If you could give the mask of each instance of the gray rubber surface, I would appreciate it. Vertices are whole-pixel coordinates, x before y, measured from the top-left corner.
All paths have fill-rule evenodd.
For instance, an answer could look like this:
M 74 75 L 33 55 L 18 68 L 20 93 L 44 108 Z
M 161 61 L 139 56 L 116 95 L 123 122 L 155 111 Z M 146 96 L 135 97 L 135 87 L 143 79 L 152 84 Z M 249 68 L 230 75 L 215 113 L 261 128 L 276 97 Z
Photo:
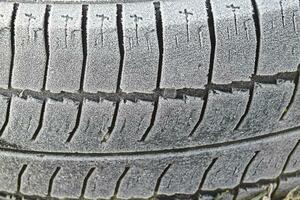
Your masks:
M 0 2 L 0 199 L 151 199 L 231 199 L 236 200 L 249 199 L 272 188 L 271 197 L 281 197 L 300 183 L 300 97 L 299 88 L 300 46 L 300 5 L 298 0 L 168 0 L 164 1 L 124 2 L 56 2 L 52 1 L 38 2 Z

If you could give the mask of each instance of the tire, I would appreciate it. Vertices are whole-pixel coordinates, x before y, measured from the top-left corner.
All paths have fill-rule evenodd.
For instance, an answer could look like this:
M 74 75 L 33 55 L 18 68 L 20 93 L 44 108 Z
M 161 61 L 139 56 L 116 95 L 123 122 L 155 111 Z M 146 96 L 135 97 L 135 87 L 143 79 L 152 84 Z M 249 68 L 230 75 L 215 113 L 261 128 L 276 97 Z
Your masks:
M 4 199 L 212 199 L 250 199 L 261 193 L 278 199 L 300 184 L 300 149 L 299 145 L 300 101 L 299 81 L 300 47 L 300 7 L 299 0 L 187 0 L 114 2 L 89 0 L 82 2 L 70 0 L 56 2 L 48 0 L 19 2 L 12 1 L 0 2 L 0 185 L 0 196 Z

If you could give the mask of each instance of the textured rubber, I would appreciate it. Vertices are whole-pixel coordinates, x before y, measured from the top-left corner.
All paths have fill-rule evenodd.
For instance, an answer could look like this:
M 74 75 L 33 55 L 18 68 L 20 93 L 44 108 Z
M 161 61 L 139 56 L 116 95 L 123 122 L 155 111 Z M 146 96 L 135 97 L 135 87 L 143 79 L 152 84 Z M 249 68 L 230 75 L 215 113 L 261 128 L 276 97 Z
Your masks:
M 272 197 L 281 197 L 300 183 L 300 93 L 299 86 L 300 54 L 300 2 L 295 0 L 167 0 L 163 1 L 123 2 L 43 2 L 0 2 L 0 198 L 47 199 L 167 199 L 247 199 L 272 188 Z

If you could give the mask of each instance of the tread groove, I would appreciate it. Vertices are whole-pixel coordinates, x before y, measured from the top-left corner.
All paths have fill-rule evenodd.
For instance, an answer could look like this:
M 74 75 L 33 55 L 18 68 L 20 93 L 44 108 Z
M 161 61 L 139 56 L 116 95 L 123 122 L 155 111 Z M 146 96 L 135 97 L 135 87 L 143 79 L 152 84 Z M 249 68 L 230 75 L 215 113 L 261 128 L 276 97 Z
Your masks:
M 81 92 L 83 91 L 85 75 L 86 68 L 87 62 L 88 51 L 87 42 L 87 19 L 88 5 L 82 5 L 82 9 L 81 24 L 81 32 L 82 42 L 83 56 L 82 69 L 80 82 L 80 86 L 79 91 Z
M 114 190 L 114 194 L 111 199 L 117 199 L 117 195 L 119 191 L 120 186 L 123 179 L 126 175 L 128 172 L 130 168 L 131 167 L 125 167 L 124 171 L 123 172 L 118 179 L 116 183 L 115 189 Z
M 117 19 L 116 21 L 117 25 L 118 41 L 120 56 L 120 61 L 118 75 L 116 91 L 117 93 L 122 92 L 122 89 L 120 87 L 122 78 L 122 74 L 123 70 L 125 53 L 124 43 L 123 26 L 122 20 L 123 16 L 123 8 L 122 4 L 117 4 L 117 11 L 116 15 Z M 109 128 L 108 127 L 108 132 L 105 134 L 101 140 L 101 143 L 105 143 L 110 137 L 110 136 L 112 133 L 115 126 L 118 114 L 120 101 L 117 101 L 116 103 L 114 112 L 111 124 Z
M 243 185 L 242 184 L 249 169 L 249 168 L 257 156 L 260 152 L 261 151 L 256 151 L 254 155 L 247 164 L 244 170 L 240 180 L 239 185 Z M 234 190 L 234 193 L 233 200 L 236 200 L 238 195 L 239 187 L 238 185 Z
M 214 158 L 206 169 L 200 182 L 198 189 L 198 192 L 199 194 L 205 182 L 208 175 L 208 174 L 218 159 L 219 158 Z
M 8 84 L 8 88 L 11 88 L 12 82 L 12 78 L 14 65 L 15 57 L 15 25 L 16 17 L 19 5 L 18 3 L 14 3 L 12 15 L 11 22 L 11 30 L 10 28 L 11 34 L 11 58 L 9 74 Z
M 90 169 L 87 174 L 85 178 L 84 179 L 81 192 L 80 199 L 84 199 L 84 197 L 87 186 L 88 181 L 91 176 L 95 170 L 96 168 L 94 167 Z
M 49 180 L 47 195 L 47 197 L 51 197 L 51 196 L 53 185 L 54 180 L 57 175 L 61 169 L 61 167 L 57 167 L 53 173 Z
M 108 129 L 107 133 L 104 134 L 101 140 L 101 143 L 106 143 L 109 139 L 114 129 L 118 116 L 119 108 L 120 104 L 119 100 L 118 102 L 116 102 L 114 111 L 112 121 L 110 127 Z
M 2 127 L 1 126 L 0 133 L 0 137 L 2 137 L 2 136 L 5 131 L 9 121 L 10 116 L 10 112 L 12 100 L 12 96 L 10 96 L 10 99 L 8 101 L 7 107 L 5 120 Z
M 37 138 L 42 128 L 44 119 L 44 115 L 46 106 L 46 102 L 48 101 L 44 100 L 41 108 L 41 112 L 38 126 L 31 139 L 33 141 L 35 141 Z
M 297 91 L 298 93 L 299 81 L 300 72 L 299 74 L 300 67 L 300 63 L 298 66 L 298 70 L 295 76 L 294 83 L 295 85 L 293 93 L 289 103 L 288 104 L 285 110 L 282 114 L 280 118 L 280 120 L 284 120 L 285 117 L 288 113 L 291 107 L 294 103 L 296 97 Z
M 82 110 L 83 104 L 83 102 L 80 102 L 78 108 L 76 119 L 75 125 L 72 131 L 69 133 L 67 134 L 69 135 L 66 141 L 66 143 L 72 142 L 71 141 L 75 134 L 80 124 Z
M 259 57 L 260 55 L 261 37 L 260 20 L 258 7 L 256 1 L 257 0 L 251 0 L 252 5 L 253 9 L 253 14 L 252 16 L 254 21 L 256 36 L 256 47 L 255 60 L 253 76 L 257 76 Z M 238 130 L 246 117 L 250 109 L 252 102 L 254 94 L 254 84 L 253 84 L 249 91 L 249 99 L 244 113 L 235 127 L 234 130 Z
M 216 43 L 216 39 L 215 26 L 214 19 L 211 2 L 210 0 L 206 0 L 205 5 L 206 3 L 207 18 L 209 29 L 210 40 L 211 48 L 210 57 L 209 70 L 207 78 L 207 85 L 211 85 L 212 81 L 213 73 L 213 68 L 215 59 Z M 188 136 L 188 137 L 192 137 L 197 129 L 200 125 L 204 117 L 207 105 L 208 100 L 209 90 L 207 90 L 204 96 L 203 100 L 204 100 L 200 115 L 199 119 L 194 127 Z
M 158 178 L 156 182 L 154 190 L 154 195 L 152 196 L 156 196 L 158 192 L 162 179 L 167 172 L 170 168 L 172 165 L 173 164 L 168 164 L 162 172 Z
M 17 193 L 21 193 L 20 192 L 22 181 L 22 177 L 25 171 L 26 170 L 28 165 L 24 164 L 21 169 L 18 175 L 17 184 Z
M 117 19 L 116 21 L 117 25 L 118 41 L 119 50 L 120 56 L 120 61 L 118 75 L 117 83 L 116 92 L 121 92 L 121 88 L 120 87 L 122 78 L 122 74 L 123 70 L 125 53 L 123 29 L 123 25 L 122 21 L 123 15 L 123 8 L 122 4 L 117 4 L 117 11 L 116 15 Z
M 46 57 L 46 63 L 45 67 L 43 83 L 42 90 L 43 92 L 46 88 L 46 86 L 48 74 L 49 63 L 50 57 L 50 52 L 49 35 L 49 20 L 51 9 L 51 5 L 46 5 L 46 7 L 44 19 L 44 33 L 45 45 L 46 51 L 45 49 Z
M 163 64 L 163 56 L 164 52 L 163 43 L 163 30 L 162 17 L 160 7 L 160 2 L 155 2 L 153 3 L 155 11 L 156 26 L 158 42 L 159 51 L 159 55 L 158 72 L 157 77 L 156 90 L 160 90 L 161 77 Z M 150 123 L 146 130 L 139 141 L 142 142 L 144 142 L 147 138 L 151 130 L 155 123 L 156 117 L 157 114 L 159 101 L 158 98 L 157 98 L 154 103 L 154 108 L 151 117 Z

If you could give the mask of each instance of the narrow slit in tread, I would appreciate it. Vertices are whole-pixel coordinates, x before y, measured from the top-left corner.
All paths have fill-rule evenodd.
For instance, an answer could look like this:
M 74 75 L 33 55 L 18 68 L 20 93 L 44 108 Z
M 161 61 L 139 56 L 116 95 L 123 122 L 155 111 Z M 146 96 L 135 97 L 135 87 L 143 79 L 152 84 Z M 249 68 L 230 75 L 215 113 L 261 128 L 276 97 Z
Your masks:
M 205 5 L 206 3 L 207 16 L 207 20 L 209 29 L 210 41 L 211 47 L 210 58 L 209 69 L 207 79 L 207 85 L 211 85 L 213 74 L 213 68 L 215 59 L 216 43 L 215 27 L 214 18 L 213 14 L 212 7 L 210 0 L 206 0 Z M 194 127 L 188 136 L 188 137 L 192 137 L 200 125 L 204 117 L 207 105 L 209 93 L 209 90 L 206 90 L 206 93 L 204 97 L 204 101 L 202 107 L 202 108 L 199 119 Z
M 172 165 L 173 164 L 168 164 L 164 170 L 162 172 L 158 178 L 156 183 L 155 186 L 154 191 L 154 195 L 152 196 L 156 196 L 158 192 L 162 179 L 168 171 Z
M 91 176 L 95 170 L 96 168 L 94 167 L 90 169 L 87 174 L 85 178 L 84 179 L 81 192 L 80 199 L 84 199 L 84 197 L 87 186 L 88 181 Z
M 51 197 L 51 196 L 53 185 L 54 180 L 61 169 L 61 167 L 57 167 L 50 178 L 48 186 L 47 197 Z
M 33 141 L 35 141 L 37 138 L 42 128 L 44 119 L 44 115 L 46 107 L 46 105 L 47 101 L 45 100 L 44 100 L 41 108 L 41 112 L 38 126 L 31 139 Z
M 51 9 L 51 5 L 46 5 L 46 7 L 44 19 L 44 34 L 45 46 L 46 58 L 46 62 L 44 74 L 44 78 L 43 83 L 42 90 L 43 92 L 46 88 L 47 79 L 48 75 L 49 62 L 50 56 L 50 52 L 49 35 L 49 20 Z
M 130 168 L 131 167 L 125 167 L 124 171 L 123 172 L 118 179 L 116 183 L 115 189 L 114 190 L 114 194 L 111 199 L 113 200 L 117 199 L 117 197 L 120 187 L 121 183 L 123 179 L 126 175 L 128 172 Z
M 28 165 L 24 164 L 21 169 L 18 175 L 17 182 L 17 193 L 20 193 L 21 186 L 22 182 L 22 177 L 24 173 L 27 168 Z
M 16 17 L 19 5 L 18 3 L 14 3 L 13 8 L 12 16 L 11 21 L 11 30 L 10 28 L 11 34 L 11 59 L 9 72 L 8 85 L 9 90 L 12 86 L 12 79 L 15 57 L 15 25 Z

